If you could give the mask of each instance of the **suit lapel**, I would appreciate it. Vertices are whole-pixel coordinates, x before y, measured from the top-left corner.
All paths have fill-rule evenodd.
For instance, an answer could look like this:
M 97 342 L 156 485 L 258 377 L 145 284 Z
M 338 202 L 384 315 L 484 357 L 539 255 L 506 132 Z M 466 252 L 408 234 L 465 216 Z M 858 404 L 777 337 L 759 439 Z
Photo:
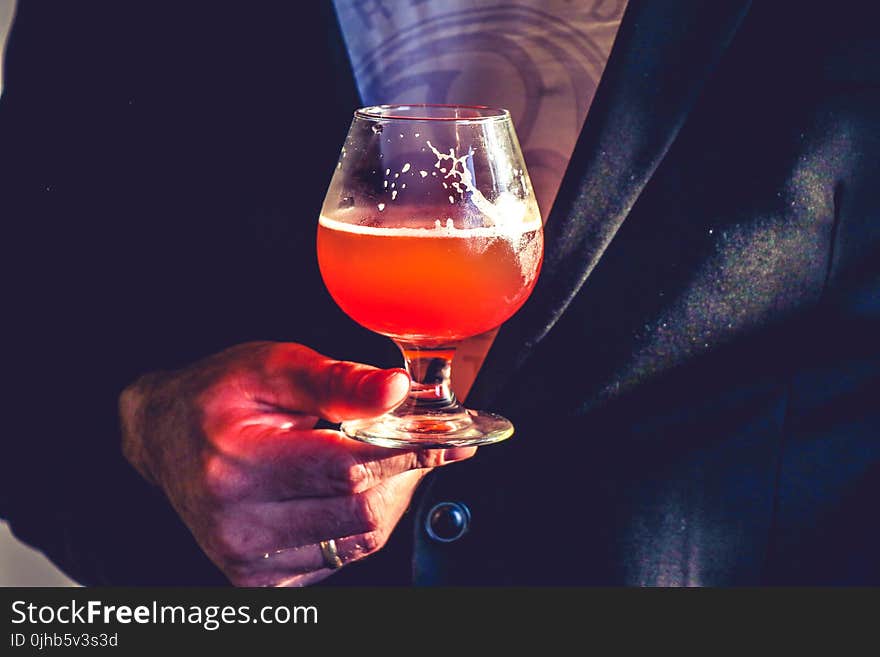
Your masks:
M 721 0 L 709 3 L 693 0 L 671 3 L 648 0 L 630 0 L 608 62 L 545 228 L 545 257 L 542 274 L 529 301 L 500 331 L 467 400 L 475 408 L 490 404 L 495 393 L 554 326 L 595 267 L 677 135 L 705 81 L 716 66 L 750 5 L 749 0 Z

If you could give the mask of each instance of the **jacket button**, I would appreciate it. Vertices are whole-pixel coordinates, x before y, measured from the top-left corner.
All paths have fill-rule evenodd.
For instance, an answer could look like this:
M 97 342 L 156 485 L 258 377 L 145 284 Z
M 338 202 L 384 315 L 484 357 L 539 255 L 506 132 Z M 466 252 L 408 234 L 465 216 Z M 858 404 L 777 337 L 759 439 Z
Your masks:
M 440 502 L 432 507 L 425 518 L 425 530 L 429 537 L 436 541 L 446 543 L 456 541 L 467 532 L 471 518 L 470 509 L 465 504 L 458 502 Z

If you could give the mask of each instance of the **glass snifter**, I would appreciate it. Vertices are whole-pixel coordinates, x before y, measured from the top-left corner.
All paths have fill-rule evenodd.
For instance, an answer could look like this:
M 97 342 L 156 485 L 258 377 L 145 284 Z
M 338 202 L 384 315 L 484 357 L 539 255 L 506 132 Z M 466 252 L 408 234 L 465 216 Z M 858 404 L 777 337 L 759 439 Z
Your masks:
M 536 283 L 543 256 L 542 222 L 509 112 L 485 107 L 418 105 L 385 105 L 359 109 L 355 114 L 320 214 L 317 242 L 318 259 L 325 286 L 342 310 L 358 323 L 393 340 L 401 350 L 413 384 L 406 402 L 383 416 L 343 422 L 341 430 L 351 438 L 386 447 L 438 447 L 487 444 L 506 439 L 514 432 L 510 421 L 493 413 L 465 409 L 455 398 L 450 385 L 452 356 L 459 341 L 497 328 L 523 305 Z

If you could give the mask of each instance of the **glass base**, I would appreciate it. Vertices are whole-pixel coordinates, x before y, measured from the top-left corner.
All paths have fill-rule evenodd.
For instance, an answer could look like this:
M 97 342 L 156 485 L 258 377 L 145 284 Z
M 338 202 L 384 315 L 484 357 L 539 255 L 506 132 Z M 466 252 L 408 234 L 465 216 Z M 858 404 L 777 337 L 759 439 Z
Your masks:
M 513 435 L 514 427 L 510 421 L 498 415 L 482 411 L 464 410 L 456 414 L 423 412 L 416 414 L 397 414 L 393 412 L 374 418 L 347 421 L 342 423 L 341 431 L 350 438 L 378 446 L 391 448 L 422 449 L 485 445 L 500 442 Z

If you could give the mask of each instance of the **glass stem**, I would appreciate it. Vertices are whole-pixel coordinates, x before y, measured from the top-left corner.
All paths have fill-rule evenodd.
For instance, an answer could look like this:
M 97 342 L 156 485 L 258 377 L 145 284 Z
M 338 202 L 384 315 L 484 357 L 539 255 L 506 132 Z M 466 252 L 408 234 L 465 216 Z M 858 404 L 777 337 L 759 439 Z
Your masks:
M 455 345 L 428 347 L 395 341 L 404 356 L 406 369 L 411 379 L 409 398 L 398 411 L 405 407 L 405 413 L 422 412 L 444 414 L 464 411 L 452 391 L 451 382 L 451 364 L 456 349 Z

